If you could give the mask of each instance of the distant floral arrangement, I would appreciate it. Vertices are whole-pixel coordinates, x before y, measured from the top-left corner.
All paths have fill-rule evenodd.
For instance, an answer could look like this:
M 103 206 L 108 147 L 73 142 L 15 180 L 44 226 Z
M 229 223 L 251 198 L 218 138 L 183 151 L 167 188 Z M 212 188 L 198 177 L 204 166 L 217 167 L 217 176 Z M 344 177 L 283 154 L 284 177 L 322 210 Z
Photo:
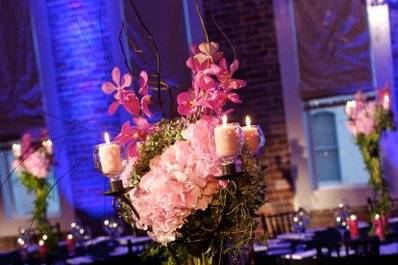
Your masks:
M 369 186 L 373 189 L 375 196 L 375 206 L 372 213 L 372 221 L 375 217 L 377 223 L 388 215 L 391 209 L 391 199 L 389 193 L 389 187 L 387 182 L 383 175 L 381 156 L 381 146 L 380 141 L 385 132 L 395 130 L 394 118 L 391 109 L 390 88 L 386 85 L 383 89 L 376 89 L 376 100 L 368 100 L 366 96 L 361 92 L 355 93 L 355 99 L 347 102 L 345 109 L 348 118 L 347 127 L 354 137 L 357 144 L 361 152 L 366 168 L 370 175 Z M 381 234 L 380 229 L 372 229 Z M 383 230 L 387 230 L 385 222 Z M 381 239 L 385 236 L 379 236 Z
M 148 73 L 141 71 L 138 81 L 138 94 L 132 89 L 133 77 L 129 74 L 122 75 L 117 67 L 112 70 L 112 82 L 107 82 L 102 85 L 103 93 L 112 94 L 115 100 L 109 107 L 108 113 L 113 115 L 119 106 L 123 106 L 133 119 L 124 123 L 120 132 L 109 146 L 105 148 L 120 150 L 114 143 L 128 148 L 128 163 L 121 177 L 125 185 L 134 187 L 127 196 L 139 215 L 134 214 L 127 206 L 122 205 L 120 215 L 128 222 L 140 229 L 146 230 L 151 237 L 160 244 L 149 251 L 151 255 L 163 255 L 166 259 L 167 264 L 178 264 L 193 256 L 193 252 L 199 253 L 201 264 L 210 264 L 215 255 L 234 250 L 243 250 L 251 241 L 257 224 L 254 219 L 256 210 L 264 204 L 265 182 L 261 169 L 253 156 L 262 144 L 260 132 L 255 127 L 248 125 L 252 132 L 246 140 L 251 142 L 250 147 L 245 143 L 241 157 L 243 174 L 241 178 L 231 181 L 220 179 L 223 166 L 216 149 L 214 133 L 215 127 L 220 126 L 222 116 L 225 120 L 223 126 L 227 126 L 225 117 L 234 109 L 224 110 L 227 103 L 241 103 L 240 99 L 236 91 L 246 85 L 245 81 L 232 77 L 240 65 L 237 59 L 229 65 L 216 42 L 207 42 L 193 46 L 186 64 L 192 74 L 192 86 L 177 96 L 179 118 L 161 120 L 155 123 L 148 122 L 153 115 L 150 109 L 151 100 L 151 90 L 158 89 L 150 79 Z M 118 159 L 110 150 L 108 154 L 101 153 L 108 175 L 112 175 L 112 168 L 120 168 Z M 199 251 L 191 251 L 192 244 L 202 245 Z M 239 146 L 227 146 L 233 151 L 240 152 Z M 223 246 L 233 239 L 236 242 Z
M 36 178 L 40 179 L 47 178 L 49 172 L 52 166 L 53 162 L 52 154 L 53 152 L 52 147 L 52 143 L 49 139 L 46 132 L 42 132 L 39 138 L 35 140 L 31 133 L 25 133 L 22 137 L 19 144 L 13 144 L 12 148 L 13 154 L 16 159 L 14 161 L 14 167 L 16 171 L 20 173 L 25 172 L 31 175 Z
M 12 151 L 15 158 L 14 163 L 14 169 L 20 180 L 29 193 L 34 193 L 35 199 L 33 203 L 32 222 L 36 222 L 36 228 L 41 235 L 46 235 L 46 241 L 42 243 L 51 249 L 55 247 L 58 239 L 57 236 L 51 228 L 51 226 L 47 218 L 47 211 L 50 187 L 48 176 L 54 165 L 52 141 L 48 137 L 47 130 L 42 130 L 39 136 L 36 137 L 32 134 L 28 132 L 22 135 L 20 142 L 12 145 Z

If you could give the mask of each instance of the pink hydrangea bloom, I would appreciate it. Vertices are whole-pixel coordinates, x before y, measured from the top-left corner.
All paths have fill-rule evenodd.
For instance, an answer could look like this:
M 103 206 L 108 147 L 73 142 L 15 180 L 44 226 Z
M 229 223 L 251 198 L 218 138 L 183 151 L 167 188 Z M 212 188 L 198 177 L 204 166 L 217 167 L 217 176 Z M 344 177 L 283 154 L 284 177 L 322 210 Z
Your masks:
M 136 221 L 137 228 L 147 230 L 151 230 L 147 233 L 154 239 L 164 245 L 175 240 L 179 236 L 178 229 L 185 224 L 186 218 L 196 210 L 205 210 L 212 200 L 215 193 L 221 188 L 225 187 L 226 183 L 217 179 L 216 176 L 221 175 L 221 168 L 215 152 L 212 132 L 215 125 L 219 121 L 211 119 L 202 119 L 191 125 L 182 133 L 185 140 L 178 141 L 173 145 L 169 147 L 160 155 L 151 160 L 149 172 L 143 176 L 138 186 L 130 194 L 131 199 L 140 216 Z
M 360 134 L 368 135 L 372 134 L 375 130 L 377 125 L 375 119 L 375 114 L 378 106 L 376 102 L 366 102 L 366 96 L 359 91 L 355 96 L 355 101 L 348 102 L 345 108 L 345 111 L 348 117 L 348 121 L 347 126 L 348 130 L 356 137 Z
M 30 173 L 36 177 L 40 179 L 46 178 L 48 174 L 51 164 L 44 151 L 36 151 L 31 154 L 22 162 L 22 166 L 24 170 Z

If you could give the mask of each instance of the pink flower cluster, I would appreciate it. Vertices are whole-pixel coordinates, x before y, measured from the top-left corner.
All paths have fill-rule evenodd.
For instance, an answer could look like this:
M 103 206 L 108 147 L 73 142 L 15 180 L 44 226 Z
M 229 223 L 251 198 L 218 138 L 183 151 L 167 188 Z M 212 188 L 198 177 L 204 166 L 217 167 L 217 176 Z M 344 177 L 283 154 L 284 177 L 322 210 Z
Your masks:
M 348 117 L 348 121 L 347 126 L 349 131 L 355 136 L 361 134 L 368 135 L 372 134 L 375 130 L 377 125 L 376 116 L 376 110 L 390 111 L 390 99 L 388 87 L 383 89 L 378 89 L 377 92 L 378 96 L 376 101 L 368 101 L 365 95 L 360 92 L 356 93 L 355 100 L 348 101 L 345 107 L 345 112 Z
M 228 67 L 226 60 L 219 49 L 219 45 L 213 41 L 209 43 L 202 43 L 198 46 L 193 46 L 191 50 L 191 55 L 185 63 L 191 69 L 193 77 L 192 85 L 192 89 L 185 92 L 180 93 L 177 98 L 178 106 L 178 113 L 183 116 L 191 116 L 197 114 L 215 114 L 219 116 L 223 114 L 223 108 L 228 101 L 236 103 L 240 103 L 239 95 L 234 91 L 246 85 L 245 81 L 233 78 L 232 76 L 238 68 L 239 64 L 238 60 L 234 60 L 232 64 Z
M 207 119 L 203 118 L 195 123 L 190 125 L 183 133 L 185 140 L 176 142 L 175 144 L 169 147 L 160 155 L 154 158 L 150 163 L 150 171 L 143 176 L 138 186 L 130 194 L 131 199 L 140 216 L 136 221 L 137 228 L 147 230 L 149 235 L 155 240 L 165 245 L 172 241 L 174 241 L 179 234 L 178 229 L 182 227 L 186 221 L 186 219 L 194 210 L 205 210 L 212 200 L 214 194 L 221 188 L 225 188 L 226 183 L 217 179 L 215 176 L 221 175 L 221 168 L 214 149 L 214 141 L 212 133 L 214 127 L 217 123 L 217 119 Z
M 14 162 L 14 167 L 17 172 L 25 171 L 40 179 L 46 178 L 50 169 L 52 165 L 52 161 L 51 156 L 52 150 L 48 143 L 47 138 L 41 138 L 35 145 L 32 135 L 26 132 L 21 139 L 21 143 L 20 148 L 17 155 L 14 149 L 14 154 L 17 158 Z M 43 145 L 42 143 L 47 143 L 47 145 Z
M 102 86 L 103 93 L 110 94 L 114 93 L 114 97 L 115 101 L 109 106 L 108 112 L 110 115 L 114 114 L 120 105 L 124 107 L 126 111 L 130 113 L 133 117 L 132 119 L 135 125 L 134 127 L 131 126 L 129 121 L 123 124 L 121 131 L 114 140 L 122 144 L 128 145 L 128 156 L 136 160 L 138 154 L 137 151 L 137 145 L 139 141 L 144 140 L 147 134 L 153 131 L 153 127 L 143 116 L 150 117 L 153 115 L 149 110 L 149 106 L 151 103 L 151 97 L 149 94 L 148 75 L 145 71 L 141 71 L 139 78 L 139 85 L 140 85 L 138 94 L 141 96 L 141 100 L 133 90 L 129 89 L 132 86 L 133 78 L 128 72 L 121 77 L 120 69 L 116 66 L 112 71 L 112 82 L 105 82 Z

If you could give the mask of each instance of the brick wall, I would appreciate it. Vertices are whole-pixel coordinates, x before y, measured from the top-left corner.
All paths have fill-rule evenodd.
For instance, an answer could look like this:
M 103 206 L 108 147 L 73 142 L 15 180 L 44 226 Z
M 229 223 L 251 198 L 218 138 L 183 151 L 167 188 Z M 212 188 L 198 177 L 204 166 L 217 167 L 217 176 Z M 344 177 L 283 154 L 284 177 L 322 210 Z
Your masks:
M 110 79 L 110 71 L 112 66 L 106 48 L 109 43 L 106 20 L 106 9 L 103 5 L 106 1 L 95 0 L 89 1 L 67 0 L 47 0 L 47 9 L 51 35 L 51 42 L 54 56 L 57 85 L 59 98 L 46 100 L 58 100 L 63 117 L 69 123 L 64 123 L 64 131 L 66 135 L 62 144 L 67 151 L 67 157 L 71 171 L 70 184 L 72 188 L 75 206 L 80 217 L 89 216 L 101 216 L 107 211 L 112 211 L 110 201 L 100 194 L 108 181 L 94 170 L 92 156 L 94 145 L 103 141 L 102 134 L 106 129 L 115 136 L 116 131 L 112 130 L 112 124 L 115 120 L 110 119 L 106 113 L 111 97 L 104 95 L 100 89 L 102 82 Z M 100 24 L 99 18 L 103 18 Z M 100 26 L 102 22 L 102 33 Z
M 212 21 L 212 15 L 231 41 L 236 50 L 240 63 L 240 69 L 237 75 L 247 81 L 247 86 L 240 93 L 243 104 L 235 111 L 234 116 L 236 120 L 242 119 L 245 115 L 250 114 L 255 122 L 261 124 L 264 130 L 267 141 L 265 154 L 261 159 L 261 163 L 267 166 L 266 174 L 269 187 L 267 198 L 277 210 L 281 212 L 291 210 L 293 194 L 291 183 L 291 171 L 289 167 L 289 159 L 287 137 L 285 122 L 282 89 L 280 77 L 272 0 L 223 0 L 217 1 L 203 0 L 206 22 L 211 40 L 220 43 L 230 62 L 233 54 L 227 43 Z

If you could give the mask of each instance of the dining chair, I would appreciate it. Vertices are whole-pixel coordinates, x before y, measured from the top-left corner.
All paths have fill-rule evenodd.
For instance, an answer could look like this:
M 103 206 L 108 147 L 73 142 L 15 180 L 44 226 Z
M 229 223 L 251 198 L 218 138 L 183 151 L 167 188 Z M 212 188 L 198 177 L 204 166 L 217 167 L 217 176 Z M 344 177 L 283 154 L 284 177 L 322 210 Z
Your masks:
M 366 239 L 349 240 L 340 242 L 335 241 L 325 242 L 318 241 L 316 244 L 316 250 L 317 254 L 318 264 L 351 264 L 349 265 L 359 264 L 370 259 L 380 256 L 379 248 L 380 244 L 379 240 L 376 238 L 368 238 Z
M 262 214 L 261 216 L 261 220 L 264 231 L 268 238 L 274 238 L 279 235 L 284 233 L 288 233 L 292 232 L 292 219 L 295 213 L 296 212 L 287 212 L 283 213 L 270 215 L 266 215 Z

